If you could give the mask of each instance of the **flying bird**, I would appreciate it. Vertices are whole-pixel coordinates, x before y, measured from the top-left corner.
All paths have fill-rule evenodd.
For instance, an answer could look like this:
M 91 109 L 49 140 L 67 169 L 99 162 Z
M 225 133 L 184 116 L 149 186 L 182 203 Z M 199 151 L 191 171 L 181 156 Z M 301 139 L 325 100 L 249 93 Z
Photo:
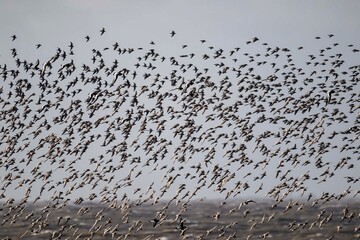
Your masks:
M 358 125 L 359 100 L 358 81 L 360 70 L 357 61 L 359 52 L 356 44 L 331 43 L 332 33 L 325 37 L 309 48 L 305 45 L 293 48 L 265 42 L 256 47 L 257 36 L 234 45 L 208 44 L 212 39 L 178 42 L 174 31 L 170 31 L 171 45 L 163 46 L 147 39 L 150 44 L 128 46 L 123 42 L 93 42 L 91 49 L 87 44 L 72 44 L 77 39 L 68 39 L 67 44 L 51 49 L 45 45 L 22 42 L 22 48 L 9 47 L 2 55 L 0 67 L 0 174 L 0 234 L 2 238 L 85 238 L 143 239 L 184 238 L 234 239 L 240 229 L 248 232 L 247 238 L 275 239 L 320 236 L 331 231 L 330 238 L 353 238 L 359 231 L 358 197 L 360 178 L 355 170 L 358 162 L 360 129 Z M 36 50 L 41 47 L 48 57 L 40 56 Z M 23 47 L 30 49 L 30 56 L 23 52 Z M 209 194 L 218 197 L 219 201 L 212 201 Z M 246 199 L 246 195 L 254 195 L 253 199 Z M 102 27 L 100 36 L 106 32 Z M 335 180 L 337 187 L 331 186 Z
M 105 32 L 105 28 L 103 27 L 100 31 L 100 35 L 103 35 Z

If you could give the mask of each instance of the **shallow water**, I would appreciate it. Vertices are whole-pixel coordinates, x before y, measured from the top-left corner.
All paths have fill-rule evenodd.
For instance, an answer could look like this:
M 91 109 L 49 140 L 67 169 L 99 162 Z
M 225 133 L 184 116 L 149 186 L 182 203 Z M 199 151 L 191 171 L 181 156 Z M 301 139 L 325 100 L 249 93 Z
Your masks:
M 265 237 L 271 239 L 326 239 L 334 235 L 334 239 L 355 239 L 360 236 L 360 231 L 354 232 L 355 228 L 360 225 L 359 213 L 360 209 L 358 202 L 343 202 L 332 204 L 309 206 L 298 212 L 296 208 L 284 212 L 284 207 L 280 206 L 270 211 L 268 203 L 249 204 L 238 209 L 239 203 L 235 201 L 220 206 L 218 202 L 208 202 L 189 203 L 185 212 L 176 220 L 176 216 L 181 210 L 181 206 L 170 205 L 165 212 L 166 218 L 154 228 L 150 221 L 155 218 L 156 214 L 164 208 L 165 204 L 159 204 L 155 206 L 133 206 L 126 211 L 116 210 L 103 205 L 96 205 L 68 206 L 58 209 L 42 205 L 26 206 L 22 214 L 14 217 L 14 213 L 6 214 L 7 209 L 2 206 L 0 217 L 3 221 L 0 230 L 0 239 L 20 239 L 74 239 L 170 239 L 230 239 L 231 235 L 235 239 L 261 239 Z M 353 220 L 346 219 L 342 221 L 343 210 L 349 204 L 349 213 L 354 212 Z M 178 229 L 180 218 L 184 219 L 184 225 L 187 229 L 183 233 Z M 89 211 L 83 214 L 79 211 L 81 207 L 88 207 Z M 33 211 L 35 211 L 33 216 L 25 220 L 26 216 Z M 330 217 L 330 221 L 324 221 L 320 228 L 320 221 Z M 274 213 L 276 215 L 268 222 L 269 216 Z M 244 211 L 249 210 L 249 214 L 245 218 Z M 213 217 L 219 212 L 217 220 Z M 342 228 L 337 232 L 338 225 Z M 9 221 L 3 222 L 9 217 Z M 12 219 L 18 219 L 12 223 Z M 318 216 L 323 211 L 322 216 Z M 43 223 L 43 227 L 38 227 Z M 314 226 L 310 227 L 313 222 Z

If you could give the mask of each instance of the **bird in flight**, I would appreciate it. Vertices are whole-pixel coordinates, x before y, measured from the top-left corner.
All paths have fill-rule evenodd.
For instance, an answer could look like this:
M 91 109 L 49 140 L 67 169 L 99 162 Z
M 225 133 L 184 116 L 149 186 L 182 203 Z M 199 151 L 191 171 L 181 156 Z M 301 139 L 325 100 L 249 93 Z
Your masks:
M 100 35 L 103 35 L 105 32 L 105 28 L 103 27 L 100 31 Z
M 347 53 L 337 52 L 342 43 L 332 43 L 325 34 L 318 43 L 329 41 L 321 50 L 309 55 L 310 59 L 299 66 L 292 59 L 307 52 L 306 46 L 293 49 L 284 48 L 265 43 L 256 36 L 231 48 L 209 44 L 212 40 L 199 39 L 194 42 L 178 43 L 175 31 L 170 29 L 165 34 L 177 52 L 164 51 L 161 40 L 144 45 L 127 47 L 119 38 L 107 45 L 89 49 L 89 53 L 79 58 L 72 52 L 87 47 L 70 38 L 50 56 L 25 59 L 17 49 L 10 47 L 9 58 L 0 58 L 0 214 L 1 236 L 13 237 L 14 223 L 23 226 L 23 237 L 52 232 L 52 238 L 60 239 L 63 234 L 77 239 L 89 234 L 113 239 L 140 238 L 146 234 L 146 239 L 176 234 L 185 239 L 195 233 L 210 239 L 233 239 L 239 227 L 250 230 L 249 238 L 282 238 L 266 224 L 278 224 L 280 219 L 291 239 L 316 225 L 319 229 L 328 222 L 340 220 L 331 230 L 345 240 L 345 231 L 358 233 L 358 208 L 345 207 L 341 221 L 341 210 L 325 211 L 326 203 L 357 196 L 359 177 L 349 171 L 341 184 L 348 187 L 342 194 L 324 192 L 320 199 L 304 184 L 324 184 L 341 169 L 355 168 L 358 160 L 360 128 L 357 123 L 359 108 L 358 78 L 360 66 L 345 63 L 347 55 L 358 60 L 359 46 L 350 44 Z M 247 191 L 265 196 L 271 203 L 251 199 L 239 201 L 238 197 Z M 25 204 L 31 199 L 32 203 L 49 200 L 42 213 Z M 222 199 L 218 202 L 201 203 L 210 190 Z M 30 43 L 30 49 L 37 55 L 34 45 L 47 51 L 48 44 Z M 289 196 L 296 191 L 309 196 L 294 200 Z M 23 190 L 23 199 L 17 202 L 15 189 Z M 297 215 L 308 211 L 302 222 L 297 223 Z M 88 42 L 91 38 L 84 33 L 79 39 Z M 80 224 L 84 220 L 93 220 L 94 225 Z M 102 36 L 106 29 L 101 27 L 96 29 Z M 76 210 L 74 219 L 68 207 Z M 9 42 L 16 39 L 14 35 L 7 38 Z M 333 48 L 336 54 L 325 54 Z M 326 160 L 333 152 L 336 157 Z M 89 167 L 79 167 L 86 162 Z

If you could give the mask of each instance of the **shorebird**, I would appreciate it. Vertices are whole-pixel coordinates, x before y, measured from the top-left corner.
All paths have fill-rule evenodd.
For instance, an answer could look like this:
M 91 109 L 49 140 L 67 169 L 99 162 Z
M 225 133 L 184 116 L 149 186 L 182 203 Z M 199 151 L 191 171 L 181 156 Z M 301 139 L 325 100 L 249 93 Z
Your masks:
M 316 209 L 329 203 L 338 203 L 358 195 L 357 185 L 360 180 L 355 171 L 359 153 L 358 100 L 358 87 L 359 65 L 347 63 L 358 56 L 358 46 L 333 43 L 333 34 L 316 37 L 318 44 L 326 43 L 318 50 L 303 57 L 306 46 L 291 48 L 277 46 L 256 37 L 250 38 L 238 46 L 230 47 L 209 44 L 210 40 L 181 43 L 177 42 L 175 30 L 169 34 L 175 51 L 172 55 L 149 39 L 145 46 L 126 46 L 115 41 L 104 46 L 96 42 L 83 63 L 76 53 L 78 49 L 88 47 L 75 44 L 78 39 L 68 39 L 66 45 L 53 51 L 40 43 L 32 47 L 35 55 L 26 60 L 20 50 L 10 46 L 6 60 L 0 64 L 0 169 L 1 173 L 0 188 L 2 227 L 11 227 L 19 221 L 30 222 L 30 226 L 22 235 L 38 234 L 57 225 L 53 233 L 54 238 L 69 235 L 79 238 L 86 234 L 128 238 L 148 228 L 137 217 L 136 207 L 155 207 L 158 212 L 151 222 L 154 228 L 160 225 L 165 228 L 168 222 L 178 222 L 177 228 L 184 238 L 193 217 L 192 213 L 211 191 L 222 199 L 206 215 L 211 225 L 201 235 L 214 236 L 234 238 L 229 229 L 238 224 L 238 220 L 222 225 L 222 221 L 241 216 L 246 219 L 249 230 L 258 230 L 277 216 L 284 215 L 291 218 L 293 213 L 301 214 L 309 210 L 316 221 L 309 218 L 300 224 L 290 219 L 288 223 L 292 232 L 304 230 L 308 224 L 313 231 L 315 226 L 323 227 L 338 220 L 338 234 L 345 224 L 353 224 L 359 217 L 354 209 L 345 207 L 339 220 L 332 211 L 320 212 L 318 219 Z M 56 212 L 75 204 L 74 216 L 94 220 L 87 233 L 82 233 L 74 217 L 60 216 Z M 330 184 L 335 178 L 344 189 L 339 192 L 324 192 L 317 197 L 309 186 Z M 266 195 L 269 215 L 257 214 L 263 203 L 254 199 L 238 200 L 244 193 L 259 197 L 263 191 Z M 27 202 L 38 203 L 46 198 L 50 200 L 44 209 L 27 211 Z M 50 55 L 45 59 L 37 55 L 40 47 Z M 119 221 L 129 226 L 121 235 Z M 106 211 L 118 211 L 120 216 L 107 216 Z M 303 200 L 291 200 L 295 194 L 307 197 Z M 270 231 L 258 237 L 267 238 L 274 234 Z M 10 44 L 17 38 L 17 43 L 22 40 L 13 35 L 9 40 Z M 14 195 L 17 191 L 24 195 L 16 199 Z M 103 28 L 99 30 L 101 36 L 107 31 Z M 341 53 L 342 47 L 348 48 L 348 52 Z M 85 34 L 85 39 L 88 43 L 91 37 Z M 247 204 L 249 209 L 239 210 Z M 169 220 L 171 214 L 176 220 Z

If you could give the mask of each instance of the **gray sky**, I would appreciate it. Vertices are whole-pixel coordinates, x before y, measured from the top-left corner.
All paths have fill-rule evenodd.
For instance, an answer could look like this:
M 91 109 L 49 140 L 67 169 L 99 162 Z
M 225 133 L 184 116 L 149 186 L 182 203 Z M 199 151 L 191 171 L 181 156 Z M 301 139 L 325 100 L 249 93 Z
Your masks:
M 229 50 L 238 47 L 250 52 L 265 54 L 265 47 L 260 45 L 246 46 L 245 42 L 257 37 L 271 46 L 291 49 L 300 64 L 308 60 L 307 54 L 318 53 L 319 50 L 336 42 L 340 44 L 337 50 L 346 54 L 346 61 L 349 66 L 359 64 L 359 54 L 352 54 L 347 45 L 352 44 L 359 49 L 360 32 L 357 31 L 360 20 L 360 1 L 196 1 L 123 1 L 107 0 L 97 1 L 93 0 L 35 1 L 15 1 L 1 0 L 0 5 L 0 65 L 11 62 L 11 48 L 16 48 L 23 59 L 30 59 L 35 62 L 37 58 L 43 63 L 53 55 L 58 47 L 66 48 L 72 40 L 74 44 L 75 59 L 78 63 L 89 62 L 91 49 L 102 49 L 118 42 L 120 47 L 151 48 L 149 44 L 152 40 L 156 43 L 154 48 L 168 56 L 181 53 L 181 46 L 185 44 L 189 45 L 188 50 L 198 53 L 209 51 L 199 43 L 201 39 L 207 40 L 206 46 L 212 46 Z M 323 184 L 309 183 L 310 192 L 318 195 L 325 191 L 340 193 L 349 187 L 344 179 L 345 175 L 359 177 L 360 168 L 357 160 L 358 156 L 352 156 L 355 168 L 347 170 Z M 159 188 L 162 186 L 161 179 L 165 172 L 158 171 L 135 180 L 130 190 L 124 190 L 129 196 L 136 187 L 148 188 L 148 180 L 152 179 Z M 275 173 L 278 159 L 274 159 L 267 169 L 266 186 L 257 196 L 262 197 L 274 185 L 278 183 L 272 179 Z M 198 197 L 217 198 L 222 195 L 216 194 L 212 188 L 200 191 Z M 294 175 L 312 171 L 311 167 L 305 168 L 298 168 L 291 171 Z M 24 192 L 9 189 L 6 193 L 9 196 L 22 197 Z M 253 195 L 259 184 L 255 183 L 252 191 L 244 192 L 244 196 Z M 135 64 L 130 57 L 119 64 L 125 65 Z M 184 179 L 189 190 L 197 185 Z M 128 166 L 117 173 L 125 176 L 129 170 Z M 250 170 L 245 168 L 236 178 L 242 181 L 242 175 Z M 76 190 L 73 197 L 84 195 L 84 191 Z M 305 55 L 296 51 L 299 46 L 304 46 Z M 99 31 L 103 26 L 107 32 L 101 37 Z M 168 72 L 166 66 L 160 66 L 159 72 Z M 0 168 L 0 177 L 7 173 L 4 168 Z M 88 158 L 97 153 L 95 149 L 91 149 Z M 90 42 L 85 44 L 85 35 L 90 35 Z M 170 33 L 173 29 L 177 34 L 171 40 Z M 10 41 L 13 34 L 17 35 L 16 41 Z M 328 40 L 328 34 L 334 34 L 333 40 Z M 260 73 L 266 74 L 266 69 L 259 68 Z M 168 198 L 174 193 L 176 187 L 169 192 Z M 39 43 L 43 45 L 37 50 L 35 45 Z M 199 58 L 197 65 L 205 64 Z M 356 192 L 359 188 L 359 184 L 353 186 Z M 318 36 L 322 37 L 318 42 L 314 39 Z M 93 191 L 87 188 L 85 195 Z M 109 64 L 113 60 L 110 55 Z M 344 155 L 339 154 L 340 159 Z

